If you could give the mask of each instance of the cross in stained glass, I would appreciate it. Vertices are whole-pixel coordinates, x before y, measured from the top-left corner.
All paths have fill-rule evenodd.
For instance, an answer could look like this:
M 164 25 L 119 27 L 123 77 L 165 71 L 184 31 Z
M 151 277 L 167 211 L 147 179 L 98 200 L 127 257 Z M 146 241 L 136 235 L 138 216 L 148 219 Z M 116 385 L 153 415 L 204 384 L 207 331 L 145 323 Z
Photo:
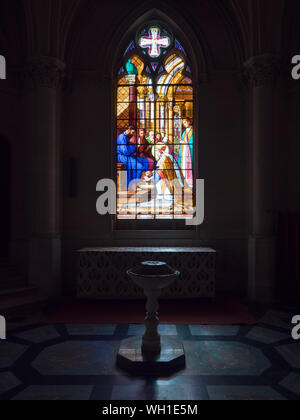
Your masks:
M 142 36 L 139 41 L 139 44 L 141 48 L 148 48 L 148 53 L 150 57 L 155 58 L 159 57 L 161 53 L 161 48 L 167 48 L 169 47 L 171 42 L 169 37 L 165 36 L 161 36 L 161 33 L 159 28 L 155 27 L 151 27 L 149 30 L 149 36 Z

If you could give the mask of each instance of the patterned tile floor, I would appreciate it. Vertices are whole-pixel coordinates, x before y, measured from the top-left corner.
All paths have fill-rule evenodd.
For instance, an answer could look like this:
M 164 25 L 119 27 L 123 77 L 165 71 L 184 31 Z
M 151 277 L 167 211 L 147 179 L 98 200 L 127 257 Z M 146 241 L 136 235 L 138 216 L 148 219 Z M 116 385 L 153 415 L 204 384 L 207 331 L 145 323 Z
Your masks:
M 130 336 L 143 333 L 144 327 L 137 325 L 31 325 L 23 324 L 18 328 L 10 329 L 7 341 L 0 341 L 0 400 L 31 400 L 156 400 L 300 400 L 300 342 L 293 341 L 291 337 L 291 319 L 296 312 L 287 310 L 265 309 L 252 310 L 259 320 L 258 326 L 226 326 L 176 325 L 160 326 L 161 335 L 178 336 L 185 345 L 187 364 L 186 369 L 168 378 L 144 378 L 132 377 L 117 369 L 115 365 L 116 354 L 121 340 Z

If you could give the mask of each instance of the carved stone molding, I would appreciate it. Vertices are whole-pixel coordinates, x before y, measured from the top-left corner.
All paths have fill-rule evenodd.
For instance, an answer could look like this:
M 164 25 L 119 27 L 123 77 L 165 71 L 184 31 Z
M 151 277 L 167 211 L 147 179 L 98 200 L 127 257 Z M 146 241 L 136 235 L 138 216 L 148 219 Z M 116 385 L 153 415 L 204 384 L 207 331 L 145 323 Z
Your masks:
M 249 83 L 253 86 L 257 87 L 271 85 L 275 84 L 280 73 L 280 64 L 279 57 L 275 55 L 269 54 L 257 56 L 251 58 L 245 63 L 246 75 Z
M 60 88 L 65 77 L 65 64 L 59 60 L 53 57 L 40 56 L 32 58 L 28 63 L 26 70 L 26 79 L 30 82 L 36 87 L 45 87 L 55 89 Z

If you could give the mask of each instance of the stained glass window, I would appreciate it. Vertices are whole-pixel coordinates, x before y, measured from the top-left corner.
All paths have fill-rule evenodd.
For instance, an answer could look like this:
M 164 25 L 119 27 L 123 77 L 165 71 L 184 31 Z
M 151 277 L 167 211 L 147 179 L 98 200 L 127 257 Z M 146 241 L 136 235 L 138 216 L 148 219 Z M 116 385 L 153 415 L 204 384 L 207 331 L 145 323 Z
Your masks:
M 176 47 L 179 51 L 185 55 L 186 55 L 186 53 L 184 49 L 178 40 L 175 40 L 175 49 Z
M 135 48 L 135 46 L 134 41 L 131 41 L 129 45 L 125 51 L 124 56 L 125 56 L 131 51 Z
M 119 71 L 117 90 L 117 195 L 117 220 L 185 220 L 193 217 L 194 175 L 193 170 L 194 164 L 193 89 L 191 69 L 186 57 L 178 53 L 179 47 L 184 51 L 180 43 L 164 28 L 153 26 L 143 28 L 137 36 L 132 48 L 126 52 L 122 66 L 124 72 Z

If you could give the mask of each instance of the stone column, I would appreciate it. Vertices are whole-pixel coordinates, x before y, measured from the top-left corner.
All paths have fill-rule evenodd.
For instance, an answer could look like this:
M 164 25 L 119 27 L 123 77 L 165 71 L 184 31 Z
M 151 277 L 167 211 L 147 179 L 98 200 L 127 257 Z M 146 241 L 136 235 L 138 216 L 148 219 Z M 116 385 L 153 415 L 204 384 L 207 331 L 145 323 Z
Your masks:
M 140 126 L 145 129 L 146 108 L 145 107 L 146 93 L 144 87 L 140 87 L 136 90 L 138 90 L 138 96 L 139 110 Z
M 131 85 L 129 89 L 130 93 L 129 115 L 129 125 L 131 125 L 135 127 L 137 124 L 137 89 L 136 85 Z
M 168 109 L 169 113 L 169 116 L 168 114 L 169 120 L 168 119 L 169 124 L 169 136 L 173 139 L 173 121 L 174 114 L 173 111 L 173 102 L 172 103 L 170 100 Z
M 152 101 L 151 99 L 150 106 L 150 119 L 151 121 L 150 120 L 151 130 L 154 131 L 155 131 L 155 103 L 154 98 Z
M 62 191 L 61 184 L 61 161 L 62 149 L 61 126 L 62 122 L 61 89 L 65 66 L 62 62 L 55 58 L 49 57 L 35 57 L 29 61 L 26 74 L 25 113 L 27 144 L 27 164 L 28 184 L 27 199 L 28 203 L 29 249 L 29 279 L 31 284 L 38 286 L 40 290 L 52 297 L 59 295 L 61 284 L 61 195 Z
M 150 105 L 148 97 L 146 95 L 145 100 L 145 128 L 147 133 L 147 135 L 150 128 Z
M 275 111 L 279 104 L 278 99 L 278 90 L 276 84 L 279 68 L 279 62 L 276 56 L 266 54 L 249 59 L 245 64 L 249 79 L 251 104 L 250 111 L 250 131 L 251 135 L 250 152 L 250 232 L 248 253 L 249 257 L 249 268 L 248 289 L 249 297 L 253 300 L 266 303 L 271 302 L 274 298 L 275 274 L 275 227 L 274 218 L 275 202 L 273 181 L 274 177 L 274 155 L 279 132 L 278 119 Z
M 165 107 L 164 105 L 160 105 L 160 131 L 165 134 Z
M 186 113 L 185 117 L 188 117 L 192 119 L 193 121 L 193 115 L 194 117 L 193 110 L 193 102 L 187 102 L 186 105 Z

